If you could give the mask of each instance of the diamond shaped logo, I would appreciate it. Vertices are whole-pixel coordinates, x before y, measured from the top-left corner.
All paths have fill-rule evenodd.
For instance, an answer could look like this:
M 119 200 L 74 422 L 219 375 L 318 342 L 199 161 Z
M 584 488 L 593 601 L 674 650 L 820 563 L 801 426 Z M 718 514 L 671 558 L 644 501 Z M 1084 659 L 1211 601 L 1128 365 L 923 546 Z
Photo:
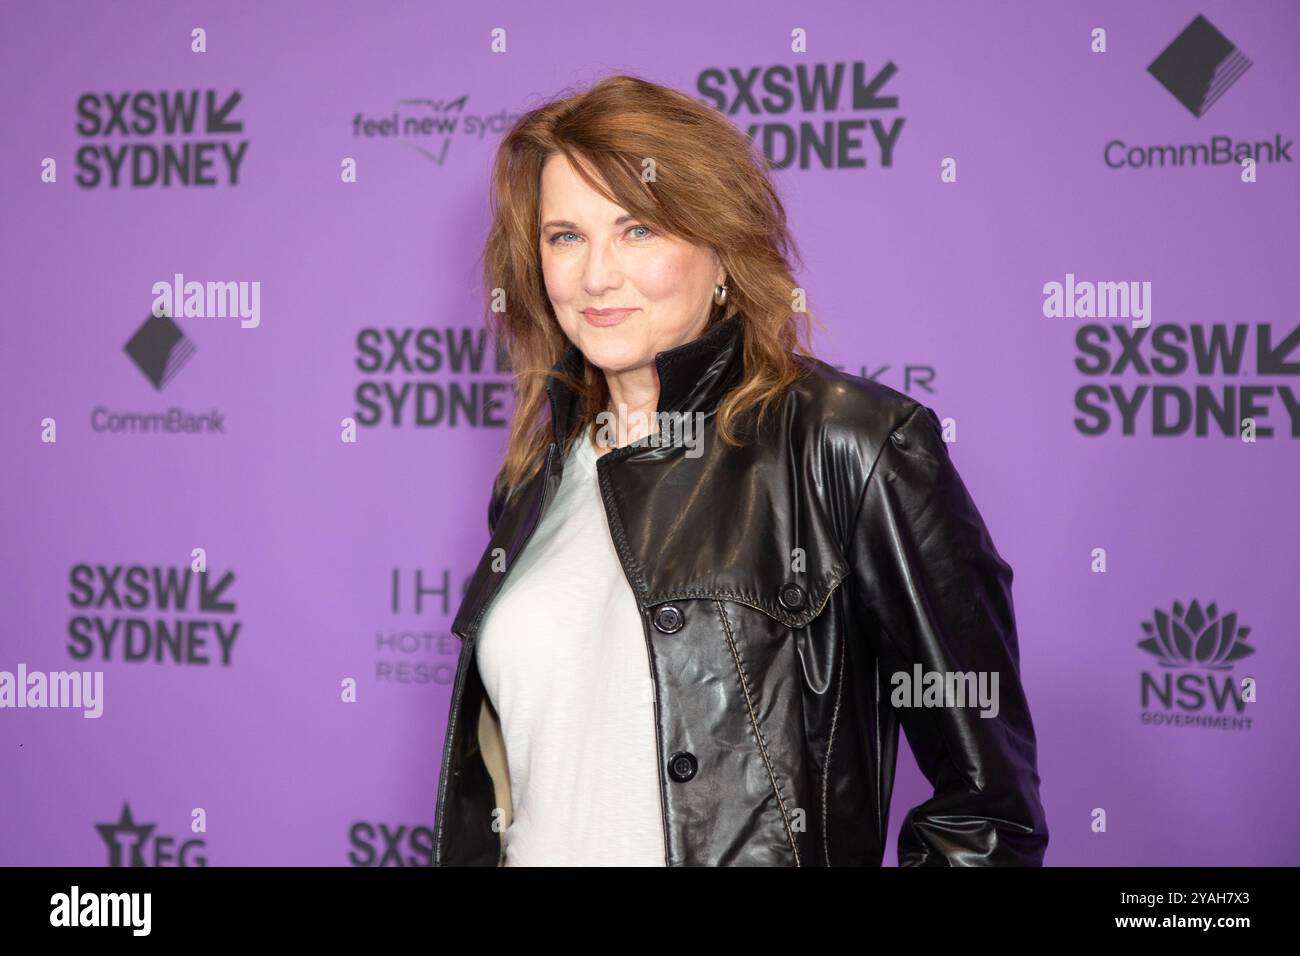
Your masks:
M 1196 116 L 1200 118 L 1250 67 L 1253 62 L 1242 53 L 1213 25 L 1203 16 L 1197 15 L 1175 40 L 1148 65 L 1148 72 Z
M 151 315 L 124 346 L 126 352 L 157 390 L 161 391 L 165 386 L 196 351 L 196 347 L 170 317 Z

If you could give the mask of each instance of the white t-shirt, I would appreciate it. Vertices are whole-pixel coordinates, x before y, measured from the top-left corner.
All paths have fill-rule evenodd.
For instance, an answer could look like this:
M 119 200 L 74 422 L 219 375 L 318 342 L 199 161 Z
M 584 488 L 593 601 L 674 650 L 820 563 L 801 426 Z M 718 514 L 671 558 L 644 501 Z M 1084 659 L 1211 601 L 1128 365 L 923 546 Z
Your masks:
M 485 688 L 501 722 L 511 785 L 513 821 L 504 832 L 507 866 L 665 866 L 665 852 L 655 729 L 654 692 L 645 637 L 637 605 L 615 549 L 598 486 L 595 449 L 587 435 L 576 440 L 567 458 L 557 493 L 492 601 L 480 629 L 476 658 Z

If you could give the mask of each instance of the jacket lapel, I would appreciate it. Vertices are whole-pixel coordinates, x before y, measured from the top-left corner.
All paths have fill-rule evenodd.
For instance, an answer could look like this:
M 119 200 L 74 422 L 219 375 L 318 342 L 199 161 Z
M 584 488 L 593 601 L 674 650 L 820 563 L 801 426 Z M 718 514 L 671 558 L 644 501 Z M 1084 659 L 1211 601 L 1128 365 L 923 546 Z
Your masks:
M 578 410 L 575 393 L 554 374 L 563 370 L 576 377 L 582 373 L 586 359 L 576 345 L 570 345 L 553 367 L 546 384 L 551 412 L 552 438 L 542 467 L 525 486 L 509 497 L 469 584 L 451 627 L 452 633 L 467 641 L 476 634 L 489 603 L 523 549 L 558 487 L 563 475 L 563 452 L 575 427 Z M 742 373 L 743 314 L 737 313 L 713 326 L 695 340 L 655 354 L 660 386 L 658 411 L 687 414 L 712 412 L 720 399 Z M 605 454 L 600 461 L 607 466 L 615 460 L 635 456 L 651 459 L 661 458 L 667 450 L 640 443 Z M 504 561 L 495 559 L 499 548 Z

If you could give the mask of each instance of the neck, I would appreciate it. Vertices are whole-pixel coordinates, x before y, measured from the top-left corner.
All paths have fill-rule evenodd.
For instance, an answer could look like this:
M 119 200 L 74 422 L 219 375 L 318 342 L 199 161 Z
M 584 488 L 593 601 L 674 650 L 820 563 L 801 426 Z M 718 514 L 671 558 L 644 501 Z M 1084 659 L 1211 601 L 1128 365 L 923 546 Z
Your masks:
M 689 342 L 655 353 L 654 363 L 605 377 L 612 400 L 607 412 L 597 424 L 605 424 L 614 444 L 618 444 L 618 427 L 621 420 L 636 437 L 629 437 L 627 442 L 636 442 L 658 428 L 663 410 L 673 415 L 708 414 L 715 410 L 720 397 L 743 375 L 743 316 L 739 311 Z M 563 444 L 569 439 L 576 407 L 573 389 L 552 374 L 544 384 L 550 406 L 553 441 Z M 577 378 L 582 376 L 586 361 L 580 349 L 571 343 L 553 367 L 553 371 Z
M 607 413 L 598 423 L 598 447 L 610 448 L 634 442 L 657 430 L 658 401 L 660 393 L 657 370 L 652 364 L 623 372 L 605 374 L 611 401 L 606 409 Z M 608 438 L 608 444 L 601 446 L 600 437 Z M 603 433 L 599 430 L 602 423 L 605 427 Z

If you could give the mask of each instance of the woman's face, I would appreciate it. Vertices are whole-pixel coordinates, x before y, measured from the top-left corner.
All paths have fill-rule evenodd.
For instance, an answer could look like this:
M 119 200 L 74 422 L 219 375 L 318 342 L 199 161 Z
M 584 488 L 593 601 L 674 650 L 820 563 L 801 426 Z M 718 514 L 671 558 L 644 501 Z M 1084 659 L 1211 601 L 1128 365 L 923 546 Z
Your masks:
M 693 340 L 703 331 L 709 313 L 715 284 L 722 284 L 726 274 L 714 251 L 659 234 L 587 185 L 562 154 L 554 154 L 544 165 L 541 180 L 541 259 L 546 289 L 561 328 L 592 364 L 610 374 L 653 365 L 655 354 Z M 588 311 L 616 309 L 633 311 L 601 319 Z

